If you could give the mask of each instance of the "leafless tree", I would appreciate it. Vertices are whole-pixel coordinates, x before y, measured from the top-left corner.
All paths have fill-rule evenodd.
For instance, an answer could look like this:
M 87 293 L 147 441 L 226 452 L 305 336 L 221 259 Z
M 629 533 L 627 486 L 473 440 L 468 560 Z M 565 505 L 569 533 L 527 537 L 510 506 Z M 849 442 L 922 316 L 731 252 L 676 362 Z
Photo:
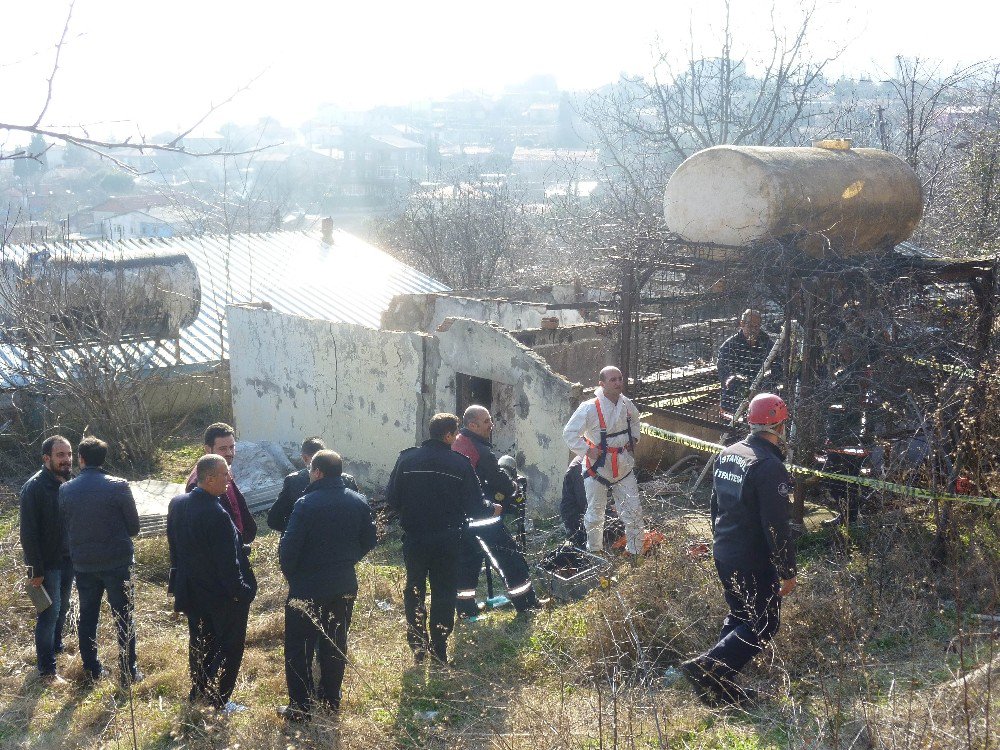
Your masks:
M 647 212 L 658 213 L 666 178 L 681 161 L 696 151 L 719 144 L 768 145 L 793 145 L 811 137 L 809 129 L 824 112 L 817 102 L 827 86 L 822 73 L 837 55 L 814 59 L 807 44 L 814 17 L 814 7 L 805 5 L 792 31 L 782 29 L 773 8 L 769 50 L 761 57 L 754 57 L 750 50 L 760 47 L 758 39 L 743 44 L 736 37 L 727 1 L 714 55 L 703 53 L 690 30 L 683 64 L 674 63 L 670 49 L 660 49 L 655 66 L 648 76 L 625 76 L 615 85 L 590 97 L 582 106 L 581 115 L 593 131 L 609 172 L 623 188 L 627 206 L 644 205 Z
M 401 216 L 376 230 L 378 237 L 387 247 L 399 249 L 405 259 L 436 278 L 456 288 L 487 288 L 505 283 L 525 258 L 537 235 L 537 219 L 528 206 L 515 199 L 508 184 L 476 180 L 431 189 L 411 195 Z
M 263 145 L 254 149 L 233 151 L 222 147 L 208 152 L 189 150 L 185 145 L 184 140 L 217 111 L 229 103 L 253 84 L 255 78 L 216 104 L 212 104 L 204 114 L 181 132 L 164 141 L 148 139 L 140 130 L 135 138 L 129 137 L 122 140 L 111 140 L 93 137 L 85 125 L 67 127 L 49 124 L 45 121 L 54 97 L 54 84 L 60 70 L 60 60 L 70 32 L 75 0 L 69 5 L 60 38 L 54 47 L 52 64 L 47 78 L 45 95 L 36 117 L 32 121 L 16 122 L 0 122 L 0 130 L 41 137 L 50 144 L 42 149 L 28 147 L 16 149 L 7 153 L 0 152 L 0 160 L 21 159 L 41 159 L 51 143 L 58 142 L 79 147 L 100 157 L 129 173 L 138 174 L 138 170 L 122 157 L 123 153 L 133 152 L 144 153 L 155 152 L 194 156 L 220 156 L 247 153 L 268 147 Z
M 4 389 L 12 394 L 12 401 L 21 411 L 22 436 L 32 443 L 34 436 L 54 427 L 81 434 L 87 429 L 112 443 L 125 463 L 139 470 L 148 470 L 154 462 L 161 435 L 156 428 L 157 414 L 170 413 L 172 404 L 183 398 L 186 381 L 175 372 L 178 329 L 197 308 L 197 300 L 186 298 L 169 278 L 191 265 L 184 257 L 157 264 L 142 258 L 120 256 L 85 257 L 62 245 L 27 253 L 15 247 L 4 248 L 0 262 L 0 305 L 3 323 L 0 333 L 0 348 L 4 356 Z
M 954 256 L 976 256 L 994 252 L 1000 237 L 1000 85 L 1000 65 L 966 82 L 965 105 L 947 112 L 948 130 L 934 147 L 939 154 L 933 201 L 928 202 L 920 235 L 923 243 Z
M 880 128 L 882 148 L 899 154 L 915 171 L 935 174 L 936 154 L 942 145 L 946 145 L 953 121 L 947 115 L 947 109 L 964 105 L 971 106 L 975 79 L 985 65 L 980 62 L 943 72 L 943 63 L 918 57 L 907 58 L 897 55 L 894 74 L 887 80 L 895 94 L 894 113 L 887 126 Z M 934 154 L 926 153 L 931 145 L 939 145 Z

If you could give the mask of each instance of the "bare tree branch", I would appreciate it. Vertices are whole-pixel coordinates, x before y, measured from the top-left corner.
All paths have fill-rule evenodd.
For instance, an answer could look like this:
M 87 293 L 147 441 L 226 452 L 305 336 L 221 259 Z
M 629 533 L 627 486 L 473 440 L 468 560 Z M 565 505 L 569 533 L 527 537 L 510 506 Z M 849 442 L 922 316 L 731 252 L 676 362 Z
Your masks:
M 47 83 L 47 88 L 46 97 L 42 107 L 34 123 L 35 128 L 40 125 L 49 107 L 52 100 L 54 82 L 59 69 L 59 63 L 62 50 L 69 32 L 70 24 L 75 3 L 75 0 L 71 0 L 64 25 L 59 42 L 56 44 L 53 65 Z

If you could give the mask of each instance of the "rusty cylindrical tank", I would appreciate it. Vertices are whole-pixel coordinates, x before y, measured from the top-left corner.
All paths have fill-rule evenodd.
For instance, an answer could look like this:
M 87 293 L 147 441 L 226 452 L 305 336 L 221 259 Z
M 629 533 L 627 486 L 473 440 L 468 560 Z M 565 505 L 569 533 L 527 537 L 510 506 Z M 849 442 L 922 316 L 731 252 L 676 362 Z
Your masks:
M 804 251 L 819 256 L 830 250 L 844 256 L 888 249 L 910 237 L 922 215 L 922 187 L 914 171 L 900 158 L 879 149 L 851 149 L 848 141 L 830 141 L 823 147 L 778 147 L 716 146 L 696 153 L 683 162 L 669 179 L 664 198 L 664 216 L 669 229 L 690 242 L 746 247 L 775 240 L 794 241 Z
M 190 258 L 183 253 L 154 249 L 144 250 L 117 248 L 103 252 L 82 247 L 54 246 L 47 249 L 4 258 L 0 263 L 0 318 L 8 325 L 18 326 L 17 317 L 29 312 L 53 323 L 53 334 L 57 339 L 70 333 L 86 338 L 88 332 L 143 339 L 177 338 L 181 328 L 191 324 L 198 315 L 201 299 L 201 287 L 197 270 Z

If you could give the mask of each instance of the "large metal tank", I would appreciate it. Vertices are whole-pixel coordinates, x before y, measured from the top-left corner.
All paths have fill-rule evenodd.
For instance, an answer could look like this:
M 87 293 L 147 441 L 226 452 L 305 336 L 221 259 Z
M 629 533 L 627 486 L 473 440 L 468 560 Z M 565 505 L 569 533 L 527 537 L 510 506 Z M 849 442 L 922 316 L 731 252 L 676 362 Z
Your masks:
M 180 329 L 193 323 L 199 312 L 201 298 L 200 279 L 194 263 L 185 253 L 129 249 L 97 250 L 83 246 L 54 246 L 40 250 L 31 250 L 4 258 L 0 275 L 0 317 L 5 325 L 17 329 L 41 323 L 49 325 L 51 339 L 62 340 L 170 339 L 179 337 Z M 29 338 L 37 339 L 37 333 L 26 333 Z
M 815 256 L 831 252 L 844 256 L 888 249 L 910 237 L 922 215 L 922 187 L 914 171 L 900 158 L 879 149 L 851 149 L 848 141 L 831 141 L 824 147 L 769 147 L 719 146 L 700 151 L 684 161 L 671 177 L 665 190 L 664 213 L 668 228 L 689 242 L 746 247 L 775 240 L 794 241 L 799 248 Z

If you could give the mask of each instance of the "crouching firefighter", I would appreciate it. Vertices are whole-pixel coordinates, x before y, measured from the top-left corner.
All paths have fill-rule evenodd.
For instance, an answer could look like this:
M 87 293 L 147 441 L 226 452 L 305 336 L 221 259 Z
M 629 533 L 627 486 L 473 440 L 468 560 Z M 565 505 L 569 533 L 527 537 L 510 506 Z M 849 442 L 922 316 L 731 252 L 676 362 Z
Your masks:
M 754 699 L 752 693 L 736 683 L 737 675 L 775 635 L 779 627 L 781 600 L 795 589 L 796 581 L 796 556 L 795 543 L 789 521 L 791 480 L 783 462 L 788 410 L 782 399 L 773 394 L 763 393 L 754 397 L 749 406 L 748 419 L 751 435 L 724 449 L 714 462 L 711 511 L 714 539 L 714 559 L 729 610 L 718 641 L 709 651 L 681 665 L 681 671 L 694 686 L 700 698 L 708 704 L 741 704 Z
M 634 449 L 640 435 L 639 413 L 632 401 L 623 395 L 623 375 L 617 367 L 606 367 L 600 373 L 599 386 L 595 391 L 595 398 L 582 403 L 567 422 L 562 436 L 571 451 L 584 458 L 582 469 L 587 500 L 587 508 L 583 519 L 587 537 L 587 550 L 593 552 L 603 551 L 604 524 L 608 493 L 612 494 L 619 516 L 625 527 L 626 552 L 637 556 L 643 549 L 643 522 L 635 473 Z
M 529 578 L 529 568 L 501 515 L 485 518 L 471 518 L 462 538 L 458 569 L 456 610 L 460 617 L 472 617 L 480 612 L 475 596 L 484 557 L 504 580 L 508 598 L 518 612 L 542 607 Z M 463 417 L 463 425 L 451 448 L 468 458 L 476 472 L 486 499 L 504 507 L 505 512 L 516 512 L 516 500 L 519 494 L 517 482 L 500 467 L 490 441 L 493 423 L 489 410 L 474 404 L 466 410 Z

